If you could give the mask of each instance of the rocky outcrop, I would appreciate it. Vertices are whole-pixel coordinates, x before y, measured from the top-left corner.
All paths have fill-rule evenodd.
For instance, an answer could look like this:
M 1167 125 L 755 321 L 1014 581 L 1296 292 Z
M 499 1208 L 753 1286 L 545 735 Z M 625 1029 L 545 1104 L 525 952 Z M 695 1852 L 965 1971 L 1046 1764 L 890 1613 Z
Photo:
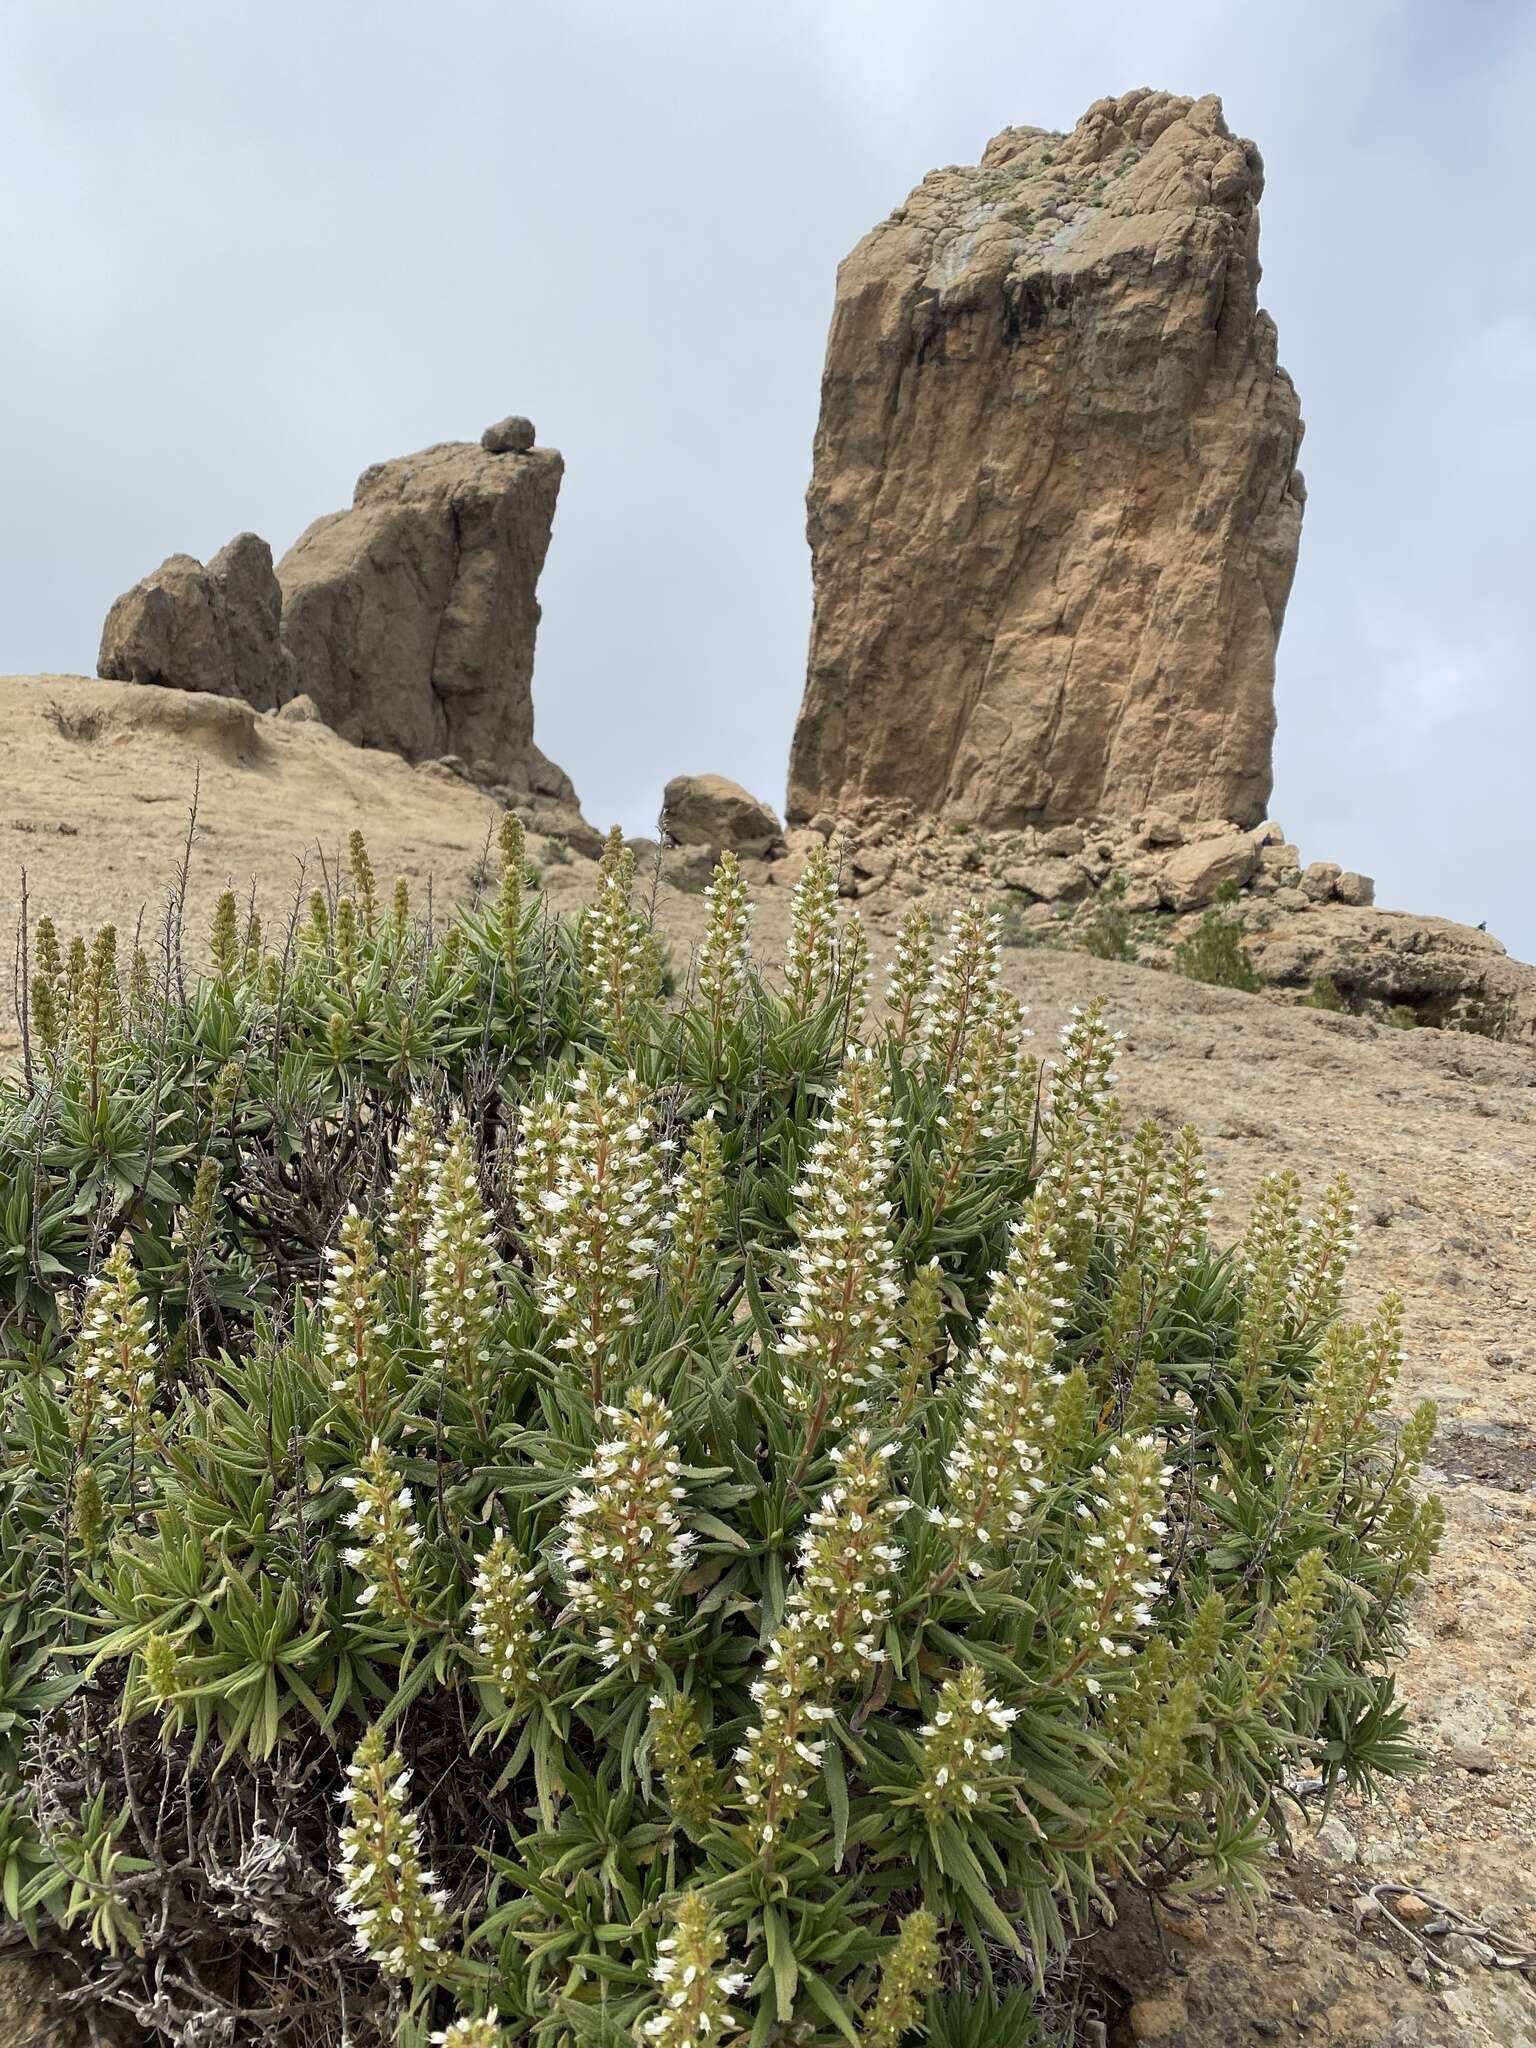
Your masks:
M 807 684 L 792 755 L 788 817 L 796 823 L 876 797 L 903 799 L 913 810 L 999 828 L 1159 808 L 1180 817 L 1260 821 L 1271 784 L 1274 652 L 1295 565 L 1302 510 L 1298 398 L 1276 359 L 1275 325 L 1257 308 L 1260 153 L 1228 131 L 1219 101 L 1140 91 L 1096 103 L 1068 136 L 1015 127 L 994 138 L 978 167 L 933 172 L 840 266 L 807 511 L 816 599 Z
M 241 533 L 204 564 L 187 554 L 175 554 L 117 599 L 106 616 L 96 671 L 104 678 L 240 698 L 257 709 L 272 709 L 293 693 L 280 634 L 280 593 L 269 545 L 254 533 Z
M 474 443 L 448 443 L 370 467 L 358 481 L 352 507 L 314 521 L 279 563 L 283 640 L 293 660 L 296 686 L 312 696 L 323 720 L 356 744 L 387 748 L 412 761 L 454 755 L 479 779 L 573 799 L 568 780 L 534 748 L 531 682 L 539 609 L 535 590 L 548 545 L 564 463 L 554 449 L 493 453 Z
M 715 858 L 724 850 L 750 857 L 761 857 L 782 843 L 783 825 L 770 807 L 734 781 L 715 773 L 675 776 L 665 786 L 662 814 L 666 833 L 675 846 L 706 848 Z
M 480 444 L 447 443 L 369 468 L 357 482 L 352 508 L 315 520 L 274 571 L 270 548 L 255 534 L 241 534 L 206 565 L 177 554 L 116 601 L 106 621 L 98 664 L 101 677 L 235 697 L 265 712 L 300 704 L 294 717 L 316 717 L 357 745 L 388 749 L 417 764 L 435 761 L 512 801 L 535 829 L 597 847 L 602 841 L 580 817 L 571 781 L 533 745 L 532 670 L 540 611 L 535 592 L 548 544 L 564 464 L 557 451 L 535 447 L 532 423 L 511 415 L 487 429 Z
M 1522 1043 L 1536 1042 L 1536 976 L 1531 967 L 1510 958 L 1501 942 L 1489 933 L 1448 920 L 1351 905 L 1336 897 L 1312 903 L 1254 938 L 1251 952 L 1262 979 L 1275 986 L 1306 989 L 1326 978 L 1350 1003 L 1375 1002 L 1412 1012 L 1419 1024 L 1462 1030 Z
M 991 897 L 1000 910 L 1005 944 L 1048 943 L 1167 968 L 1213 906 L 1237 926 L 1267 991 L 1317 1007 L 1318 988 L 1331 984 L 1326 1005 L 1369 1019 L 1466 1031 L 1527 1046 L 1536 1045 L 1536 968 L 1509 957 L 1497 937 L 1444 919 L 1375 908 L 1372 878 L 1324 859 L 1306 864 L 1275 820 L 1247 829 L 1217 818 L 1183 825 L 1156 811 L 1131 819 L 1091 818 L 1070 826 L 988 829 L 918 817 L 897 803 L 870 803 L 856 815 L 826 815 L 787 832 L 788 857 L 762 871 L 767 884 L 792 887 L 818 838 L 836 849 L 844 893 L 857 898 L 870 916 L 894 924 L 914 901 L 940 917 L 969 896 Z

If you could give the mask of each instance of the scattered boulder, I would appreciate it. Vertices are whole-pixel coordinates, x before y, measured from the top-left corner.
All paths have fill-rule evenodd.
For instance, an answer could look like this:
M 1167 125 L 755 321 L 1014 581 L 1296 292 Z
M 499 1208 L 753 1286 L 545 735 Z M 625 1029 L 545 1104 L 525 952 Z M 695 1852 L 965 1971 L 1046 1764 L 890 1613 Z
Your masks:
M 1120 900 L 1121 908 L 1134 915 L 1153 912 L 1160 908 L 1161 897 L 1157 879 L 1150 875 L 1133 875 L 1126 878 L 1124 890 Z
M 1283 841 L 1259 844 L 1259 863 L 1261 869 L 1275 876 L 1284 886 L 1298 886 L 1302 870 L 1299 851 L 1294 845 Z
M 993 139 L 978 166 L 933 172 L 840 266 L 807 511 L 816 592 L 807 682 L 792 753 L 788 817 L 795 824 L 876 796 L 994 828 L 1147 812 L 1261 822 L 1271 785 L 1274 654 L 1296 560 L 1305 491 L 1296 464 L 1302 431 L 1295 389 L 1277 364 L 1275 325 L 1257 306 L 1260 152 L 1228 129 L 1218 100 L 1139 90 L 1095 103 L 1069 136 L 1013 127 Z
M 101 678 L 239 698 L 260 710 L 275 708 L 293 691 L 280 633 L 280 593 L 268 544 L 254 533 L 241 533 L 204 564 L 188 554 L 174 554 L 114 602 L 104 624 L 96 670 Z
M 1184 833 L 1181 823 L 1165 811 L 1153 809 L 1146 814 L 1142 822 L 1141 834 L 1143 843 L 1150 848 L 1177 846 L 1183 843 Z
M 306 693 L 301 693 L 275 709 L 273 715 L 285 723 L 323 723 L 314 700 Z
M 680 847 L 706 847 L 716 859 L 722 850 L 757 858 L 783 846 L 783 826 L 771 808 L 734 781 L 715 773 L 675 776 L 666 785 L 663 801 L 663 817 L 666 833 Z
M 1004 872 L 1003 881 L 1006 888 L 1025 892 L 1038 901 L 1048 904 L 1078 902 L 1090 893 L 1093 885 L 1089 874 L 1080 861 L 1046 856 L 1015 864 Z
M 1334 882 L 1333 894 L 1339 902 L 1354 907 L 1372 907 L 1375 900 L 1375 885 L 1374 880 L 1355 871 L 1342 871 Z
M 1308 864 L 1302 873 L 1299 885 L 1304 895 L 1314 902 L 1327 902 L 1333 895 L 1342 871 L 1337 863 L 1325 861 L 1316 861 Z
M 359 479 L 351 508 L 315 520 L 279 563 L 283 640 L 294 662 L 295 688 L 311 695 L 327 725 L 359 745 L 392 749 L 414 762 L 457 754 L 478 780 L 527 790 L 557 777 L 562 798 L 575 803 L 569 782 L 534 748 L 531 679 L 539 608 L 535 594 L 550 535 L 564 465 L 557 451 L 538 449 L 511 463 L 473 443 L 446 443 L 368 468 Z
M 1232 833 L 1219 837 L 1203 839 L 1175 850 L 1163 863 L 1159 877 L 1160 901 L 1176 913 L 1201 908 L 1213 901 L 1222 884 L 1231 880 L 1240 887 L 1248 882 L 1259 866 L 1259 852 L 1251 833 Z
M 532 422 L 523 416 L 512 415 L 485 429 L 481 437 L 481 448 L 491 454 L 522 454 L 531 450 L 535 442 L 535 432 Z
M 1080 826 L 1069 824 L 1055 827 L 1045 832 L 1041 837 L 1040 846 L 1043 853 L 1056 856 L 1069 856 L 1082 853 L 1085 843 L 1085 835 Z

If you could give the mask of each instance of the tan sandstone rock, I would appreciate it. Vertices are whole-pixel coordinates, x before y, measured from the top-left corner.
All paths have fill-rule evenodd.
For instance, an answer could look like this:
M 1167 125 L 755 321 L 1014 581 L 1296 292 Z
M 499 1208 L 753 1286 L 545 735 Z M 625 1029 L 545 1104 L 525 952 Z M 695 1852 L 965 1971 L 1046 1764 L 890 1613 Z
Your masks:
M 283 640 L 293 659 L 296 688 L 311 695 L 327 725 L 357 744 L 391 749 L 413 762 L 456 755 L 477 780 L 574 802 L 570 783 L 534 747 L 531 681 L 539 609 L 535 590 L 547 549 L 564 464 L 557 451 L 537 448 L 495 454 L 474 443 L 446 443 L 371 467 L 359 478 L 351 508 L 315 520 L 279 563 Z
M 187 554 L 174 554 L 114 602 L 105 621 L 97 663 L 100 677 L 239 698 L 260 710 L 276 708 L 294 690 L 280 636 L 280 593 L 268 544 L 254 533 L 241 533 L 204 564 Z
M 1003 874 L 1004 885 L 1011 890 L 1023 891 L 1039 901 L 1049 904 L 1080 901 L 1090 893 L 1092 884 L 1088 871 L 1078 859 L 1044 856 L 1012 865 Z
M 1343 871 L 1337 863 L 1326 861 L 1315 861 L 1308 864 L 1303 871 L 1299 885 L 1304 895 L 1314 902 L 1327 902 L 1334 894 L 1336 885 Z
M 1141 834 L 1142 842 L 1148 847 L 1176 846 L 1182 843 L 1185 835 L 1181 823 L 1162 810 L 1153 809 L 1142 819 Z
M 1095 104 L 1067 137 L 1019 127 L 994 138 L 978 167 L 933 172 L 840 266 L 807 511 L 816 596 L 807 685 L 792 755 L 788 816 L 795 823 L 870 795 L 900 796 L 919 809 L 1000 827 L 1161 810 L 1258 824 L 1270 790 L 1274 652 L 1295 564 L 1302 510 L 1298 398 L 1276 359 L 1275 326 L 1257 307 L 1259 151 L 1227 130 L 1219 102 L 1141 90 Z
M 1224 882 L 1233 881 L 1242 887 L 1258 869 L 1260 855 L 1251 833 L 1232 833 L 1193 842 L 1172 852 L 1163 863 L 1158 878 L 1162 904 L 1178 913 L 1209 905 Z
M 1306 906 L 1312 914 L 1290 919 L 1253 946 L 1253 958 L 1263 981 L 1284 986 L 1311 986 L 1327 975 L 1347 998 L 1362 997 L 1415 1009 L 1423 1023 L 1477 1031 L 1521 1043 L 1536 1043 L 1536 975 L 1530 967 L 1510 959 L 1500 941 L 1491 934 L 1449 921 L 1334 902 L 1318 904 L 1303 896 L 1295 907 Z
M 680 847 L 705 847 L 715 854 L 728 849 L 738 854 L 760 855 L 783 843 L 783 826 L 772 808 L 730 779 L 715 773 L 675 776 L 666 785 L 663 801 L 663 818 L 668 836 Z

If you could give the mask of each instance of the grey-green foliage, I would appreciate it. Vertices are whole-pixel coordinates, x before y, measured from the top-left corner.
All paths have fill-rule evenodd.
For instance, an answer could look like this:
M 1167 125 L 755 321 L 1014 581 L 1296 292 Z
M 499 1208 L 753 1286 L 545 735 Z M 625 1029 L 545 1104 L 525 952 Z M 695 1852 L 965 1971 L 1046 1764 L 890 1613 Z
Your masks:
M 1081 945 L 1085 951 L 1097 958 L 1130 962 L 1136 959 L 1138 950 L 1133 938 L 1131 918 L 1123 903 L 1125 884 L 1123 878 L 1116 876 L 1101 887 L 1091 912 L 1081 927 Z
M 1235 898 L 1236 890 L 1223 885 L 1216 904 L 1205 912 L 1198 927 L 1174 949 L 1174 970 L 1191 980 L 1256 993 L 1262 985 L 1236 921 L 1221 907 Z
M 1267 1831 L 1296 1772 L 1361 1786 L 1409 1761 L 1389 1670 L 1438 1522 L 1411 1492 L 1433 1413 L 1388 1438 L 1377 1421 L 1400 1360 L 1396 1315 L 1337 1320 L 1349 1203 L 1337 1190 L 1305 1235 L 1291 1184 L 1268 1185 L 1236 1259 L 1209 1244 L 1198 1140 L 1120 1128 L 1111 1037 L 1096 1005 L 1072 1022 L 1040 1095 L 984 915 L 967 912 L 905 1028 L 863 1023 L 862 953 L 829 885 L 797 914 L 794 999 L 743 959 L 722 870 L 698 993 L 668 1006 L 626 849 L 611 840 L 596 905 L 572 926 L 528 902 L 516 832 L 497 897 L 430 937 L 407 916 L 320 898 L 291 942 L 270 950 L 221 911 L 218 974 L 109 987 L 109 946 L 49 984 L 53 1036 L 0 1091 L 4 1370 L 0 1377 L 0 1899 L 13 1922 L 66 1940 L 90 1981 L 160 2040 L 406 2042 L 496 2006 L 476 2041 L 619 2042 L 658 2014 L 654 1974 L 676 1939 L 742 1982 L 719 1994 L 756 2038 L 890 2048 L 932 1977 L 931 1914 L 952 1969 L 931 2038 L 986 2047 L 994 1959 L 1038 1996 L 1109 1879 L 1262 1885 Z
M 1308 994 L 1301 999 L 1304 1006 L 1336 1013 L 1348 1012 L 1348 1004 L 1332 976 L 1325 974 L 1318 977 Z

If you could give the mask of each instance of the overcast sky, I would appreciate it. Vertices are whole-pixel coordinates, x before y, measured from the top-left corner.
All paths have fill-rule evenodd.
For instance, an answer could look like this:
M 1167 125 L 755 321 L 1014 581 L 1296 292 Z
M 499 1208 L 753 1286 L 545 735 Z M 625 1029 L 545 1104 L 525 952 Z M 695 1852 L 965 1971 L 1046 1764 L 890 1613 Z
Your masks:
M 1095 98 L 1140 84 L 1224 96 L 1229 123 L 1266 157 L 1262 293 L 1304 402 L 1309 509 L 1280 663 L 1276 813 L 1305 854 L 1373 872 L 1385 904 L 1488 922 L 1514 950 L 1536 959 L 1536 715 L 1532 476 L 1536 469 L 1536 238 L 1532 223 L 1536 8 L 1522 0 L 1097 0 L 1090 6 L 1017 0 L 522 0 L 262 0 L 11 0 L 0 13 L 0 162 L 4 162 L 4 318 L 0 322 L 0 671 L 92 670 L 104 610 L 119 591 L 175 549 L 205 557 L 244 527 L 284 549 L 313 516 L 345 504 L 364 465 L 525 411 L 568 464 L 542 595 L 535 693 L 540 744 L 572 774 L 590 817 L 645 829 L 669 773 L 716 768 L 780 801 L 810 617 L 802 506 L 836 261 L 934 165 L 970 162 L 1010 122 L 1068 127 Z

